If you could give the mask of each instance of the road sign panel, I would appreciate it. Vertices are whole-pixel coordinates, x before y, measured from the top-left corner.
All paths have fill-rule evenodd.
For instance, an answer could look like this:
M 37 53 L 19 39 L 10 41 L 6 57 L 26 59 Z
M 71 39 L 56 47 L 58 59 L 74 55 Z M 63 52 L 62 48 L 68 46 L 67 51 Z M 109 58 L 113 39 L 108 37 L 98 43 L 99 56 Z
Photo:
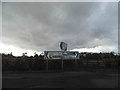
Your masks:
M 63 59 L 68 60 L 76 59 L 80 59 L 79 52 L 75 51 L 44 51 L 44 59 L 46 60 L 50 59 L 51 60 L 59 60 Z

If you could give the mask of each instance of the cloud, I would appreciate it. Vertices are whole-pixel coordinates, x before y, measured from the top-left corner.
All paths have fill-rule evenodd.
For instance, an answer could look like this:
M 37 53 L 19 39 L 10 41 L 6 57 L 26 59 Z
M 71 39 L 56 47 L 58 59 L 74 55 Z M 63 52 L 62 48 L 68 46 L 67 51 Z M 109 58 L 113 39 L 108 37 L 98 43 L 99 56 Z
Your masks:
M 117 3 L 113 2 L 106 2 L 102 3 L 98 2 L 61 2 L 63 3 L 55 2 L 50 2 L 52 3 L 46 2 L 30 2 L 23 2 L 19 3 L 13 2 L 4 2 L 2 8 L 3 6 L 3 33 L 2 35 L 3 39 L 3 43 L 7 45 L 11 45 L 16 46 L 23 49 L 36 50 L 42 52 L 40 51 L 51 50 L 60 50 L 59 47 L 59 43 L 62 41 L 68 43 L 68 49 L 70 50 L 84 48 L 92 48 L 102 46 L 102 47 L 107 46 L 115 48 L 117 48 L 118 38 L 117 40 L 118 26 L 118 21 L 117 23 L 118 18 L 118 14 L 117 10 L 118 8 Z M 109 52 L 109 47 L 108 50 Z
M 109 52 L 113 51 L 111 52 L 115 51 L 119 51 L 113 46 L 98 46 L 91 48 L 87 48 L 75 49 L 69 51 L 73 51 L 86 52 L 91 52 L 95 53 L 104 52 Z
M 2 3 L 0 1 L 0 43 L 2 40 Z

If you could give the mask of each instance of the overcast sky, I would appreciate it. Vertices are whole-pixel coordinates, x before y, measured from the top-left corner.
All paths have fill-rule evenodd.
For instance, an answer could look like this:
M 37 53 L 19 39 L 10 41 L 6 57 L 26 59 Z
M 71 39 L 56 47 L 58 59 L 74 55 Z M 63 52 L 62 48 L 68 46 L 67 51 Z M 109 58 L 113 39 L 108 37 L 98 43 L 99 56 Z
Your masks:
M 21 53 L 25 51 L 34 52 L 41 52 L 49 50 L 53 50 L 57 51 L 60 50 L 59 45 L 62 40 L 68 44 L 68 50 L 73 50 L 81 52 L 109 52 L 113 51 L 117 52 L 118 46 L 118 3 L 116 2 L 25 2 L 3 2 L 2 5 L 2 41 L 3 41 L 0 45 L 3 47 L 2 52 L 12 52 L 17 55 L 19 55 L 15 53 Z

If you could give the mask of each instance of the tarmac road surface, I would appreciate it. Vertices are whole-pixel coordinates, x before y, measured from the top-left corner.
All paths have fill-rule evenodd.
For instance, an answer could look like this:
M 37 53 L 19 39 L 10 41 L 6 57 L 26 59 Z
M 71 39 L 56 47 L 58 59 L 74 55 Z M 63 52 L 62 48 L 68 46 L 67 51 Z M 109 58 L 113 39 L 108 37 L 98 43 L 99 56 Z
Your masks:
M 49 73 L 45 72 L 47 73 L 41 72 L 28 72 L 30 73 L 26 72 L 22 73 L 23 72 L 19 73 L 15 72 L 16 73 L 3 73 L 2 80 L 2 88 L 118 88 L 118 74 L 116 73 L 109 73 L 93 72 L 82 71 L 80 72 L 59 72 L 53 73 L 47 72 Z

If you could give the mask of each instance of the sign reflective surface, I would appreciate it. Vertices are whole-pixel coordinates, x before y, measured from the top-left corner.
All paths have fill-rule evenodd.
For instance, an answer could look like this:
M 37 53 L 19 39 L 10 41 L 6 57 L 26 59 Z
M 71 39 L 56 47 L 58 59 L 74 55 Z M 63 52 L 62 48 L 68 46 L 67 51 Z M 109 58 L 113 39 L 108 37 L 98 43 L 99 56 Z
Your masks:
M 54 60 L 66 59 L 67 60 L 76 59 L 80 59 L 79 52 L 75 51 L 44 51 L 44 59 L 47 60 L 49 59 Z

